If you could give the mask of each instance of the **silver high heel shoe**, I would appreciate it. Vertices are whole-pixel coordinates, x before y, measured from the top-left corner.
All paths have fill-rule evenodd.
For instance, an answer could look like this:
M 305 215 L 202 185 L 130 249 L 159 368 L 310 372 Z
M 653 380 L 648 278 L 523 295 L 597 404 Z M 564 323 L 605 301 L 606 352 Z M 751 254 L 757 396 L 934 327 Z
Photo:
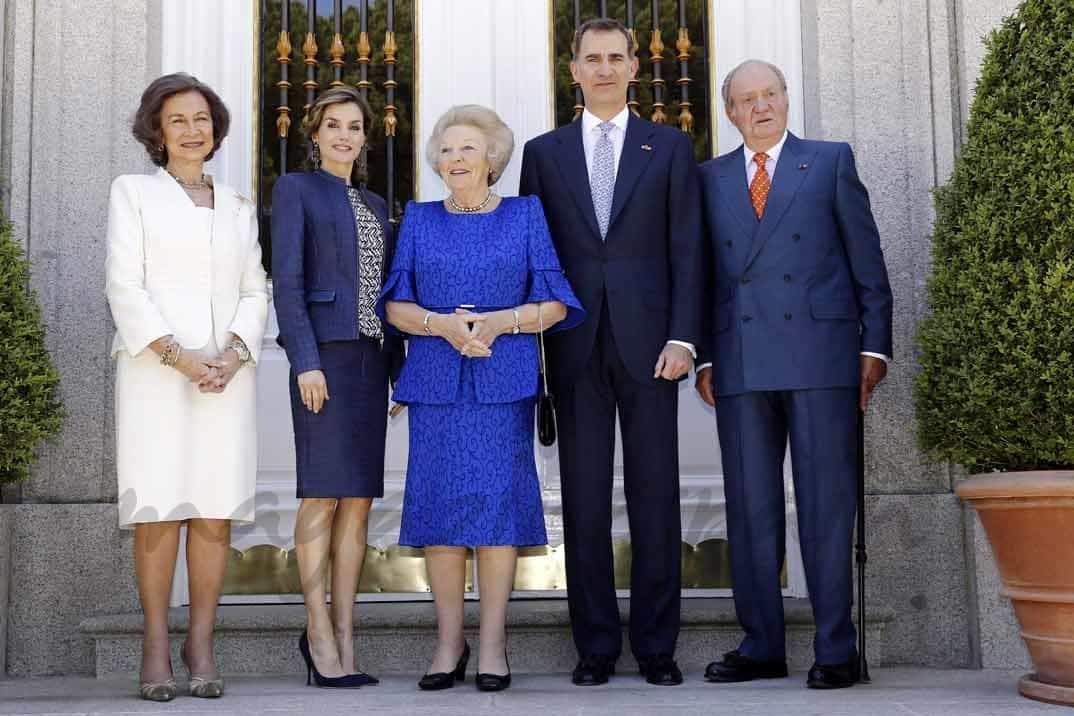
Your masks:
M 141 682 L 139 691 L 141 699 L 158 702 L 168 702 L 176 698 L 177 690 L 175 679 L 168 679 L 167 681 L 161 682 Z
M 181 648 L 180 653 L 181 659 L 190 676 L 189 681 L 189 694 L 194 697 L 203 698 L 218 698 L 224 694 L 224 682 L 222 678 L 209 679 L 194 675 L 190 668 L 186 654 L 186 642 L 184 642 Z

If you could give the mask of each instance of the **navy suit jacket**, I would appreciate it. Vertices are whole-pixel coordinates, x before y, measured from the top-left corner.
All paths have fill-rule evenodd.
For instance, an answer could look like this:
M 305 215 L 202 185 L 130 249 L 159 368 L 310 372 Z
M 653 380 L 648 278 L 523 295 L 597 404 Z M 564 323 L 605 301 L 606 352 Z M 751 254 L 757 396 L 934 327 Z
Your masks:
M 278 340 L 296 374 L 321 368 L 318 344 L 332 341 L 355 340 L 359 337 L 357 305 L 358 268 L 357 247 L 357 229 L 343 180 L 324 171 L 306 173 L 290 173 L 278 178 L 273 191 L 271 225 L 273 297 L 279 328 Z M 378 218 L 384 230 L 385 246 L 381 283 L 391 263 L 395 240 L 394 228 L 388 220 L 386 203 L 379 195 L 360 187 L 367 204 Z M 384 350 L 402 355 L 401 338 L 386 335 Z
M 892 356 L 892 298 L 879 237 L 866 190 L 857 175 L 852 150 L 844 143 L 802 140 L 790 133 L 779 157 L 762 220 L 758 221 L 749 198 L 744 147 L 701 165 L 704 207 L 714 277 L 709 315 L 712 333 L 699 352 L 699 362 L 712 360 L 717 394 L 728 395 L 752 391 L 811 389 L 858 386 L 860 379 L 860 352 L 872 352 Z
M 689 137 L 676 128 L 655 124 L 630 115 L 618 168 L 607 237 L 601 238 L 592 201 L 580 120 L 530 140 L 525 146 L 519 194 L 540 196 L 556 251 L 567 278 L 587 313 L 585 321 L 574 329 L 547 337 L 546 345 L 552 366 L 550 376 L 560 391 L 573 382 L 593 350 L 605 295 L 615 343 L 628 372 L 637 381 L 652 381 L 655 362 L 669 338 L 699 345 L 703 335 L 704 252 L 699 177 Z

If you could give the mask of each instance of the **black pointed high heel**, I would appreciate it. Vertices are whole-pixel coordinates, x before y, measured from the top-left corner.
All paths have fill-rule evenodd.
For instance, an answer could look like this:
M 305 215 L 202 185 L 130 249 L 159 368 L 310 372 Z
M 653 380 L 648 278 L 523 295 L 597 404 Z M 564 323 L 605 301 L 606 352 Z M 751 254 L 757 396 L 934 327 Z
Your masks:
M 423 690 L 441 690 L 453 687 L 455 683 L 464 681 L 466 669 L 470 655 L 470 648 L 468 642 L 464 642 L 464 649 L 453 672 L 446 672 L 426 673 L 418 682 L 419 688 Z
M 507 673 L 503 675 L 488 673 L 478 673 L 475 678 L 475 684 L 477 689 L 481 691 L 492 692 L 505 690 L 511 685 L 511 674 L 509 662 L 505 650 L 505 662 L 507 665 Z
M 353 674 L 348 674 L 338 677 L 325 677 L 318 671 L 311 654 L 307 632 L 304 628 L 299 640 L 299 650 L 307 666 L 307 685 L 311 685 L 311 679 L 318 687 L 333 688 L 359 688 L 362 684 L 362 679 Z

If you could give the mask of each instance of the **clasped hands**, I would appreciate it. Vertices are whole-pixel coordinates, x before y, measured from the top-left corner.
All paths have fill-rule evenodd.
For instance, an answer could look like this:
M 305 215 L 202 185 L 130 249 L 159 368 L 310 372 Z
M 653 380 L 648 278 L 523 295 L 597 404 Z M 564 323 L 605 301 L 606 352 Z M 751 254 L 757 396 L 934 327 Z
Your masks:
M 502 311 L 487 313 L 475 313 L 465 308 L 457 308 L 453 314 L 434 314 L 430 319 L 430 326 L 434 333 L 448 341 L 462 356 L 473 358 L 486 358 L 492 355 L 491 347 L 498 336 L 508 331 L 513 324 L 513 317 L 507 322 L 505 315 L 510 312 Z
M 241 366 L 240 359 L 234 350 L 229 349 L 215 356 L 204 350 L 182 350 L 174 367 L 192 383 L 196 383 L 200 393 L 222 393 L 238 371 Z

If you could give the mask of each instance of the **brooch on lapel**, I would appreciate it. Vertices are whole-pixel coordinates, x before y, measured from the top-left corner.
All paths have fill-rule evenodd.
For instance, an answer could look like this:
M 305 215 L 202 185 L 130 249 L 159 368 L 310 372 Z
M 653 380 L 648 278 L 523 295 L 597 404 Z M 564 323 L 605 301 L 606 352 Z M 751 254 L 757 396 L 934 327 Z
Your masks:
M 798 165 L 798 170 L 807 170 L 809 165 L 805 163 Z
M 650 153 L 653 149 L 651 145 L 647 144 L 644 144 L 640 146 L 643 151 L 650 151 Z

